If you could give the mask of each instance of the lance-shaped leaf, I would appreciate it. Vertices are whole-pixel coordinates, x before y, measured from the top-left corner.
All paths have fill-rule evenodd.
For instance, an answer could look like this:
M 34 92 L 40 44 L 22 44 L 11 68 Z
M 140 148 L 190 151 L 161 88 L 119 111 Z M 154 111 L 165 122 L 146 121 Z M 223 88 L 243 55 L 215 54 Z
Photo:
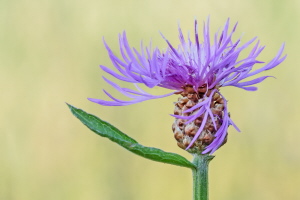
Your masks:
M 195 168 L 195 165 L 189 161 L 185 158 L 177 154 L 163 151 L 163 150 L 151 147 L 146 147 L 140 144 L 135 140 L 127 135 L 123 133 L 115 127 L 93 115 L 89 114 L 82 110 L 74 107 L 71 105 L 67 104 L 74 115 L 85 125 L 94 132 L 102 137 L 106 137 L 112 141 L 118 144 L 128 150 L 132 152 L 145 158 L 160 162 L 186 167 L 193 169 Z

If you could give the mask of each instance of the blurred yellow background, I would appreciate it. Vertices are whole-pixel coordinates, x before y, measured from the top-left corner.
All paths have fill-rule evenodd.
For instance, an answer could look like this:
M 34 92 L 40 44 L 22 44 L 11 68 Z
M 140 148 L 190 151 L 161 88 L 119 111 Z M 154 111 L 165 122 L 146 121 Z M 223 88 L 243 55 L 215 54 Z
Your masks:
M 111 123 L 144 145 L 157 147 L 169 151 L 178 153 L 191 160 L 192 156 L 177 147 L 171 131 L 173 104 L 177 97 L 173 96 L 124 107 L 104 107 L 88 101 L 86 97 L 105 98 L 101 88 L 107 89 L 118 96 L 102 79 L 103 72 L 98 68 L 99 64 L 112 67 L 102 42 L 103 36 L 114 51 L 118 53 L 118 33 L 125 30 L 132 46 L 138 47 L 141 39 L 147 44 L 151 38 L 154 46 L 165 48 L 166 44 L 159 34 L 160 30 L 177 47 L 177 24 L 179 20 L 184 33 L 193 32 L 193 22 L 196 17 L 200 23 L 211 16 L 211 33 L 217 31 L 230 16 L 232 24 L 239 21 L 236 38 L 243 34 L 243 43 L 256 35 L 266 47 L 259 59 L 267 62 L 273 58 L 283 42 L 287 42 L 285 52 L 289 56 L 282 64 L 263 75 L 274 75 L 276 79 L 270 78 L 261 83 L 257 92 L 249 92 L 234 88 L 221 89 L 228 101 L 229 108 L 233 119 L 242 131 L 242 134 L 230 127 L 228 143 L 216 152 L 210 168 L 210 200 L 248 200 L 261 199 L 276 200 L 287 199 L 292 200 L 300 199 L 300 153 L 299 149 L 300 133 L 299 87 L 300 59 L 299 52 L 300 36 L 300 1 L 268 0 L 249 0 L 245 1 L 229 0 L 102 0 L 76 1 L 56 0 L 11 1 L 3 0 L 0 3 L 0 36 L 1 90 L 0 179 L 0 200 L 138 200 L 170 199 L 175 200 L 192 199 L 192 177 L 189 169 L 153 162 L 134 155 L 109 141 L 94 134 L 73 117 L 64 102 L 66 102 L 94 114 Z

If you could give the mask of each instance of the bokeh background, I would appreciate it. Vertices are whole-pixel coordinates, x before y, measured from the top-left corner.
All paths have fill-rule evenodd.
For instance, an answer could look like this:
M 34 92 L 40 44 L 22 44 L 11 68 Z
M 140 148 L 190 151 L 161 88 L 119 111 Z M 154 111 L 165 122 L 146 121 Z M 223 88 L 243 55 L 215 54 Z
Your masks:
M 102 41 L 103 36 L 114 51 L 118 53 L 118 33 L 126 30 L 131 46 L 139 47 L 140 39 L 147 44 L 151 39 L 154 46 L 166 49 L 166 44 L 159 34 L 159 30 L 176 46 L 178 42 L 177 24 L 179 21 L 184 32 L 193 32 L 193 21 L 196 17 L 200 23 L 210 16 L 212 34 L 224 24 L 227 18 L 231 18 L 232 24 L 239 20 L 236 38 L 243 34 L 243 43 L 256 35 L 266 47 L 259 59 L 269 62 L 285 41 L 288 56 L 285 62 L 276 68 L 263 74 L 276 76 L 263 81 L 256 92 L 249 92 L 234 88 L 222 89 L 223 94 L 228 98 L 231 116 L 242 131 L 240 134 L 230 127 L 228 143 L 216 152 L 210 168 L 210 200 L 300 199 L 299 187 L 300 183 L 299 121 L 300 115 L 299 104 L 300 64 L 299 47 L 300 0 L 249 0 L 245 1 L 229 0 L 109 0 L 68 1 L 64 0 L 1 0 L 0 5 L 0 78 L 1 95 L 0 158 L 0 200 L 7 200 L 103 200 L 137 200 L 170 199 L 175 200 L 192 199 L 192 177 L 189 169 L 153 162 L 136 156 L 107 140 L 98 136 L 90 131 L 71 115 L 65 103 L 66 102 L 94 114 L 111 123 L 143 144 L 178 153 L 191 160 L 192 156 L 177 147 L 171 131 L 173 104 L 177 97 L 173 96 L 124 107 L 103 107 L 88 101 L 86 97 L 105 98 L 101 88 L 107 89 L 119 97 L 101 78 L 103 74 L 99 68 L 100 64 L 111 66 Z M 155 88 L 154 93 L 160 93 L 164 91 Z

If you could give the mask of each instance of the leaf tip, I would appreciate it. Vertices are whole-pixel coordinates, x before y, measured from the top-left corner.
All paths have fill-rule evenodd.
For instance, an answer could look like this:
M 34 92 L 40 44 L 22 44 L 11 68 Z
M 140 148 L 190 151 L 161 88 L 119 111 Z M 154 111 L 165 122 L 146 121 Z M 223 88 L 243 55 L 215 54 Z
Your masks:
M 75 107 L 70 104 L 66 102 L 65 102 L 70 109 L 72 110 L 73 109 L 77 109 Z
M 78 110 L 78 109 L 70 104 L 69 104 L 66 102 L 65 102 L 69 108 L 72 113 L 75 114 L 76 110 Z

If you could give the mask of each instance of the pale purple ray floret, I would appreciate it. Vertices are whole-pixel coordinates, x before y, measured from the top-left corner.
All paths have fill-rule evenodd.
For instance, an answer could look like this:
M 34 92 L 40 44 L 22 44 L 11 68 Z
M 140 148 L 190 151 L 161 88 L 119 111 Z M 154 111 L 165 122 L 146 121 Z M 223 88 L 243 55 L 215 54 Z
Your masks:
M 125 101 L 115 98 L 105 90 L 104 91 L 113 101 L 107 101 L 99 99 L 89 98 L 90 101 L 107 106 L 121 106 L 133 104 L 148 100 L 169 96 L 175 93 L 180 93 L 186 85 L 191 85 L 197 92 L 197 88 L 204 86 L 213 91 L 207 98 L 185 112 L 195 112 L 195 114 L 186 117 L 182 116 L 172 115 L 177 118 L 184 118 L 188 123 L 203 115 L 203 121 L 193 140 L 188 148 L 193 144 L 203 129 L 205 123 L 209 118 L 213 119 L 214 115 L 210 109 L 210 104 L 214 93 L 220 94 L 225 101 L 224 106 L 224 115 L 222 124 L 219 128 L 212 143 L 202 152 L 211 154 L 221 146 L 227 134 L 228 125 L 232 125 L 238 130 L 229 116 L 227 106 L 226 99 L 219 93 L 219 88 L 228 86 L 232 86 L 251 91 L 258 90 L 254 85 L 263 81 L 270 76 L 262 76 L 251 80 L 251 77 L 265 71 L 273 68 L 282 62 L 287 57 L 282 55 L 284 43 L 275 57 L 269 62 L 257 69 L 253 69 L 254 65 L 264 63 L 256 59 L 265 47 L 260 45 L 258 40 L 253 46 L 248 56 L 244 58 L 239 58 L 240 53 L 251 45 L 256 39 L 256 37 L 242 45 L 239 38 L 236 42 L 232 40 L 232 36 L 237 26 L 237 22 L 231 31 L 229 29 L 229 18 L 226 22 L 220 34 L 216 33 L 213 38 L 210 38 L 209 25 L 209 18 L 203 28 L 203 40 L 201 43 L 198 36 L 198 24 L 195 20 L 195 37 L 193 42 L 190 37 L 185 39 L 179 26 L 178 30 L 180 43 L 177 48 L 173 47 L 167 39 L 162 35 L 168 46 L 165 51 L 160 51 L 157 47 L 153 50 L 149 47 L 144 47 L 142 43 L 140 52 L 130 47 L 125 32 L 119 36 L 120 51 L 122 58 L 117 57 L 104 40 L 104 43 L 111 61 L 117 72 L 105 66 L 100 66 L 102 70 L 116 78 L 123 81 L 133 83 L 137 90 L 121 87 L 115 83 L 105 78 L 104 80 L 122 94 L 133 100 Z M 141 89 L 137 84 L 143 84 L 149 88 L 157 86 L 173 90 L 172 92 L 164 95 L 153 95 Z M 244 81 L 247 77 L 250 80 Z

